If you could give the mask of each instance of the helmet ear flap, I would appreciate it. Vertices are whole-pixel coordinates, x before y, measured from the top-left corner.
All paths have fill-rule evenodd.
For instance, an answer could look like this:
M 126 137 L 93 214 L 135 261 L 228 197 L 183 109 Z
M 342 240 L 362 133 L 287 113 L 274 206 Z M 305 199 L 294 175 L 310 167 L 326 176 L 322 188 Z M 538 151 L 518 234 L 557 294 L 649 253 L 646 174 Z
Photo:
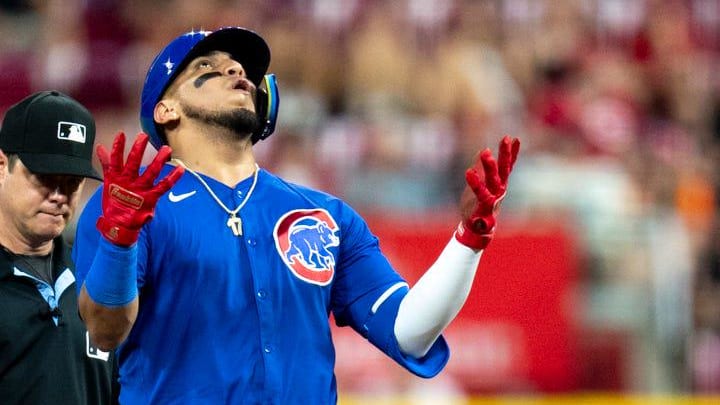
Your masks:
M 257 114 L 261 124 L 257 130 L 252 135 L 252 142 L 253 144 L 270 136 L 274 131 L 278 113 L 279 105 L 279 96 L 276 78 L 274 74 L 265 75 L 261 84 L 257 89 L 256 98 L 256 106 Z

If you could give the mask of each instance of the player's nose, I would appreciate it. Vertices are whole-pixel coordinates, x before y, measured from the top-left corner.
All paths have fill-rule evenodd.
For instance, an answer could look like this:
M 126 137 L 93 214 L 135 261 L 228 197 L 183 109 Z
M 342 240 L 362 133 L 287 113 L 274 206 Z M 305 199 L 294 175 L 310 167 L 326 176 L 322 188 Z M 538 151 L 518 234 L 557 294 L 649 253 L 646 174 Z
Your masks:
M 224 72 L 226 75 L 233 76 L 245 77 L 246 72 L 245 71 L 243 67 L 239 62 L 232 60 L 230 60 L 224 68 Z

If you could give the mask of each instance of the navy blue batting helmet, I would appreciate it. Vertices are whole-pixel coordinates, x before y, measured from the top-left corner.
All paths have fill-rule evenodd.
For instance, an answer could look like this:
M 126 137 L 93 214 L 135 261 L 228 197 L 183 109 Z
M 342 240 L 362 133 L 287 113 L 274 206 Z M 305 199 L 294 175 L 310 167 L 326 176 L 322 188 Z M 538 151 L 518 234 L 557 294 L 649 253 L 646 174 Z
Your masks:
M 140 118 L 142 130 L 149 135 L 151 144 L 157 149 L 168 142 L 159 131 L 154 121 L 154 108 L 170 84 L 192 59 L 213 50 L 227 52 L 237 61 L 242 64 L 247 76 L 259 89 L 261 85 L 267 85 L 268 78 L 264 77 L 270 62 L 270 50 L 264 39 L 254 32 L 240 27 L 226 27 L 213 31 L 190 31 L 179 36 L 173 40 L 156 56 L 149 69 L 142 89 Z M 273 116 L 273 123 L 264 122 L 264 127 L 259 130 L 259 137 L 254 134 L 253 141 L 269 136 L 268 125 L 271 133 L 275 125 Z M 273 89 L 275 98 L 278 92 Z

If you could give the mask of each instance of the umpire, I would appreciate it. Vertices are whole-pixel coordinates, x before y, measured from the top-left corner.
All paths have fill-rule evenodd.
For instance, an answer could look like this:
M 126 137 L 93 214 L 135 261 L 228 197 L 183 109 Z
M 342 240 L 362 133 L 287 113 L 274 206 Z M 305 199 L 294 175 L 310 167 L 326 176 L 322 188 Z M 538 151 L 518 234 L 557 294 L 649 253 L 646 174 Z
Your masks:
M 88 110 L 70 97 L 55 91 L 46 91 L 33 94 L 11 107 L 5 115 L 0 132 L 0 265 L 0 404 L 53 404 L 100 405 L 113 403 L 113 354 L 97 350 L 89 340 L 89 336 L 77 310 L 74 269 L 68 247 L 61 234 L 76 210 L 85 178 L 101 179 L 91 163 L 96 124 Z

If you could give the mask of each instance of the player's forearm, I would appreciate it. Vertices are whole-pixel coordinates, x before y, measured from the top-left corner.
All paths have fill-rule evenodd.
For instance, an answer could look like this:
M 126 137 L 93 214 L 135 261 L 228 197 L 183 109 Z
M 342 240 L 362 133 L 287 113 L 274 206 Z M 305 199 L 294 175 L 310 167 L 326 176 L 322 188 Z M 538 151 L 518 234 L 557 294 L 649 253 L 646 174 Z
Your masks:
M 95 343 L 104 350 L 113 348 L 123 342 L 128 335 L 134 323 L 138 313 L 137 258 L 138 253 L 137 244 L 128 247 L 115 245 L 103 237 L 99 241 L 94 259 L 88 271 L 79 295 L 79 310 Z
M 394 328 L 396 337 L 401 350 L 406 354 L 418 358 L 423 357 L 443 331 L 455 317 L 462 307 L 467 299 L 482 252 L 471 249 L 459 243 L 456 239 L 452 238 L 437 260 L 411 289 L 400 304 Z
M 120 345 L 128 336 L 137 316 L 139 299 L 137 297 L 126 305 L 115 307 L 108 307 L 94 301 L 88 294 L 84 285 L 79 295 L 78 300 L 79 312 L 84 322 L 94 344 L 104 351 L 108 351 L 113 349 Z

